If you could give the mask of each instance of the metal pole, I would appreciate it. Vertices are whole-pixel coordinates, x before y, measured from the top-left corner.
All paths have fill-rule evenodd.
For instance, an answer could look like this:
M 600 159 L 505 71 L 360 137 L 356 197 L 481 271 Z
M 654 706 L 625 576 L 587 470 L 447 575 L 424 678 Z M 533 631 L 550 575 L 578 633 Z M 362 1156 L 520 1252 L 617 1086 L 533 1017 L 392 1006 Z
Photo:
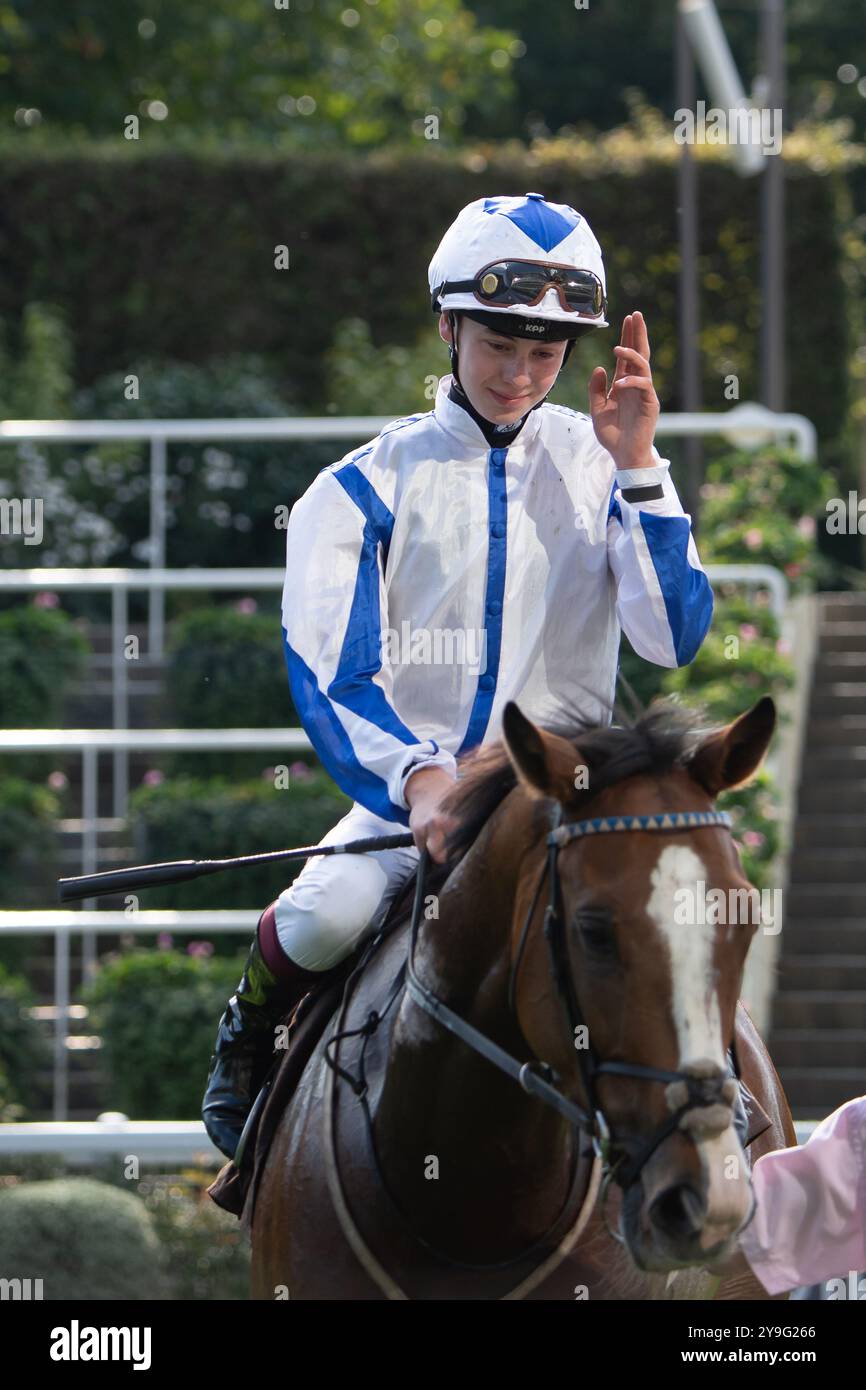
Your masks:
M 97 823 L 98 807 L 98 749 L 93 746 L 85 746 L 82 751 L 82 817 L 83 821 L 82 842 L 82 872 L 88 874 L 96 871 L 98 859 L 98 827 Z M 97 959 L 96 944 L 96 934 L 91 930 L 83 932 L 82 943 L 82 971 L 84 982 L 89 981 L 95 975 Z M 85 910 L 96 910 L 96 899 L 86 899 L 83 905 Z
M 150 444 L 151 451 L 150 536 L 150 568 L 164 568 L 166 555 L 166 440 L 161 437 L 152 437 Z M 164 591 L 160 588 L 149 592 L 148 654 L 151 659 L 160 659 L 163 653 L 164 621 Z
M 127 665 L 125 642 L 128 635 L 128 611 L 127 590 L 121 586 L 116 585 L 112 590 L 112 719 L 114 728 L 124 730 L 129 727 L 129 711 Z M 129 773 L 129 755 L 126 749 L 114 749 L 113 754 L 113 813 L 115 817 L 125 817 L 127 808 Z
M 58 930 L 55 934 L 54 992 L 55 1018 L 53 1064 L 53 1119 L 59 1122 L 68 1118 L 68 1053 L 66 1044 L 68 1028 L 68 1014 L 70 994 L 70 956 L 69 933 L 64 930 Z
M 697 170 L 688 145 L 683 142 L 677 175 L 680 263 L 680 283 L 678 320 L 681 411 L 695 412 L 701 409 L 701 385 L 699 340 L 698 245 L 698 197 Z M 676 109 L 695 109 L 696 96 L 695 63 L 682 13 L 678 9 L 676 21 Z M 703 448 L 699 437 L 689 436 L 683 441 L 686 472 L 683 501 L 685 509 L 696 523 L 699 507 L 699 492 L 702 479 Z
M 781 152 L 767 157 L 761 183 L 761 288 L 762 310 L 761 347 L 761 400 L 770 410 L 784 410 L 786 371 L 784 333 L 784 168 Z M 785 66 L 784 61 L 784 0 L 761 0 L 761 36 L 762 60 L 767 79 L 767 104 L 771 112 L 784 109 Z

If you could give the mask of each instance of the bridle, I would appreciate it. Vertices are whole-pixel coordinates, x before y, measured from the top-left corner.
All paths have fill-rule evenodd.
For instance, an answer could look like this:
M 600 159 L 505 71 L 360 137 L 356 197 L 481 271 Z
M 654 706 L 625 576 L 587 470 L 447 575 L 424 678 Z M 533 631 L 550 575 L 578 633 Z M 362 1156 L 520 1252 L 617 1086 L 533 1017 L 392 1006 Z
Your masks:
M 424 879 L 429 857 L 425 849 L 419 859 L 407 968 L 407 991 L 414 1001 L 441 1024 L 532 1094 L 559 1112 L 576 1129 L 583 1129 L 592 1136 L 593 1146 L 602 1163 L 605 1196 L 611 1179 L 625 1191 L 635 1182 L 648 1159 L 691 1110 L 721 1104 L 729 1106 L 722 1091 L 728 1076 L 697 1077 L 685 1071 L 673 1071 L 626 1062 L 599 1060 L 592 1046 L 577 1049 L 582 1083 L 589 1110 L 577 1105 L 559 1089 L 560 1078 L 548 1064 L 536 1060 L 521 1063 L 479 1030 L 455 1013 L 419 979 L 414 965 L 424 895 Z M 600 817 L 562 824 L 562 806 L 557 800 L 553 807 L 545 863 L 523 926 L 511 972 L 508 995 L 509 1011 L 514 1014 L 516 980 L 544 880 L 549 877 L 550 891 L 544 917 L 544 935 L 548 944 L 551 972 L 574 1039 L 585 1024 L 569 964 L 558 860 L 560 851 L 575 838 L 628 831 L 673 832 L 709 827 L 732 828 L 729 814 L 719 811 L 685 811 Z M 688 1099 L 667 1118 L 629 1159 L 624 1149 L 614 1161 L 619 1146 L 614 1141 L 598 1099 L 596 1081 L 602 1073 L 667 1083 L 683 1083 Z M 741 1076 L 735 1041 L 732 1046 L 736 1078 Z

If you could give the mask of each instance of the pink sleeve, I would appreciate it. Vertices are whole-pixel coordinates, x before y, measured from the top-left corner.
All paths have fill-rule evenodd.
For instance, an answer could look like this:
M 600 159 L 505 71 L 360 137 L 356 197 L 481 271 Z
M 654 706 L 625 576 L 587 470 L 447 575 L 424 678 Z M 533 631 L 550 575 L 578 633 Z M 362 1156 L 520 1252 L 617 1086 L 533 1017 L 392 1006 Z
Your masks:
M 766 1154 L 756 1161 L 752 1176 L 756 1202 L 755 1217 L 739 1237 L 739 1246 L 760 1281 L 770 1295 L 866 1269 L 866 1095 L 846 1103 L 821 1122 L 804 1145 Z

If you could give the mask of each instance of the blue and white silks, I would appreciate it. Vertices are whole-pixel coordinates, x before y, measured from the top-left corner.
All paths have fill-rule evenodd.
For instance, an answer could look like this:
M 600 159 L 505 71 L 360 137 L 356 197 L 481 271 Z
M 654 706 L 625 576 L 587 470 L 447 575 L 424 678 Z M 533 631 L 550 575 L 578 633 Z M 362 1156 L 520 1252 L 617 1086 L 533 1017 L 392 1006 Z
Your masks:
M 298 715 L 324 767 L 349 796 L 388 821 L 409 825 L 404 783 L 416 767 L 438 765 L 456 771 L 456 755 L 501 736 L 501 712 L 509 699 L 542 728 L 573 724 L 576 712 L 592 723 L 609 723 L 622 628 L 641 657 L 667 668 L 690 663 L 710 626 L 713 596 L 666 461 L 653 447 L 654 467 L 621 471 L 597 440 L 589 416 L 547 403 L 531 413 L 511 447 L 491 450 L 472 417 L 448 397 L 451 377 L 441 379 L 433 411 L 390 423 L 378 437 L 322 471 L 292 509 L 287 530 L 287 564 L 281 616 L 290 685 Z M 621 491 L 661 485 L 661 497 L 626 501 Z

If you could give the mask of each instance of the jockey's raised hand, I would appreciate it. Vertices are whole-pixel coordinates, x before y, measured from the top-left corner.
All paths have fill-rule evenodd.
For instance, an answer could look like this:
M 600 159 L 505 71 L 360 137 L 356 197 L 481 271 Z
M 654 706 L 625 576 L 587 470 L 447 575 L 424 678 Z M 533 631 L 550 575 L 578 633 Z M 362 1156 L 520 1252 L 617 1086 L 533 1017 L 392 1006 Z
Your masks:
M 637 311 L 624 318 L 620 345 L 613 347 L 618 361 L 609 392 L 606 369 L 598 366 L 592 373 L 589 384 L 590 411 L 597 439 L 613 458 L 618 468 L 636 468 L 653 466 L 652 445 L 660 407 L 653 383 L 650 365 L 650 348 L 645 320 L 641 312 Z

